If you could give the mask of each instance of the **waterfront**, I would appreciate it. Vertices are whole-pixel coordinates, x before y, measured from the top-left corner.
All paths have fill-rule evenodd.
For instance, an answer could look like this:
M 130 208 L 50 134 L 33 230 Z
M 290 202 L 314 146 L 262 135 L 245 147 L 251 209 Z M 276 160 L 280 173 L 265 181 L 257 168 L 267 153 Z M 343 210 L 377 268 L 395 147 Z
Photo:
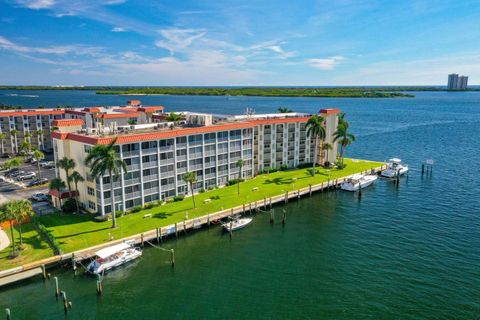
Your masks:
M 240 112 L 246 107 L 254 107 L 257 112 L 274 112 L 277 107 L 284 106 L 300 111 L 314 112 L 321 107 L 339 107 L 347 113 L 352 128 L 359 140 L 348 150 L 348 156 L 382 161 L 390 155 L 402 157 L 413 168 L 408 180 L 403 179 L 398 189 L 390 182 L 381 179 L 375 187 L 364 192 L 360 202 L 356 195 L 341 192 L 316 195 L 287 205 L 287 224 L 284 229 L 280 222 L 270 227 L 268 215 L 258 215 L 249 227 L 235 234 L 232 241 L 216 227 L 165 243 L 165 248 L 175 248 L 177 264 L 172 272 L 166 253 L 152 248 L 146 250 L 141 260 L 107 275 L 104 284 L 104 296 L 97 300 L 94 279 L 84 276 L 73 276 L 71 271 L 53 270 L 54 275 L 60 273 L 61 286 L 75 305 L 68 317 L 74 319 L 112 319 L 117 317 L 232 318 L 337 318 L 350 319 L 381 318 L 390 319 L 445 318 L 472 319 L 480 313 L 480 228 L 478 187 L 480 178 L 472 172 L 471 165 L 478 163 L 480 111 L 480 93 L 417 93 L 415 99 L 350 99 L 152 96 L 139 98 L 146 104 L 164 104 L 167 110 L 192 110 L 214 112 Z M 0 308 L 10 307 L 15 319 L 42 318 L 64 318 L 61 303 L 55 303 L 53 281 L 44 283 L 38 280 L 0 292 Z M 57 104 L 94 105 L 96 100 L 103 104 L 122 103 L 129 97 L 105 97 L 86 94 L 77 99 L 57 97 Z M 420 161 L 430 158 L 436 160 L 432 177 L 420 177 Z M 41 91 L 36 101 L 47 105 Z M 2 95 L 0 103 L 24 103 L 7 100 Z M 55 99 L 55 92 L 50 92 L 48 99 Z

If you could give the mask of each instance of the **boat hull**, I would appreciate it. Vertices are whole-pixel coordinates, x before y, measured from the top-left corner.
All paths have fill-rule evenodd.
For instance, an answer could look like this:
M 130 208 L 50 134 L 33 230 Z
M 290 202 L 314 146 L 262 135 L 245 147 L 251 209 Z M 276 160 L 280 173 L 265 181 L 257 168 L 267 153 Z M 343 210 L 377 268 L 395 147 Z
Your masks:
M 341 188 L 343 190 L 347 191 L 354 192 L 367 187 L 371 185 L 377 180 L 377 176 L 371 175 L 367 175 L 369 176 L 365 176 L 360 179 L 359 179 L 357 183 L 352 183 L 345 181 L 347 182 L 342 183 Z
M 393 178 L 397 176 L 397 171 L 399 176 L 401 176 L 408 172 L 408 167 L 403 167 L 397 170 L 389 168 L 381 172 L 381 176 L 384 177 L 389 178 Z
M 135 249 L 134 251 L 129 254 L 113 261 L 107 262 L 100 264 L 95 264 L 95 260 L 87 267 L 87 271 L 93 274 L 101 274 L 105 272 L 120 266 L 138 258 L 142 256 L 142 251 Z
M 250 223 L 253 219 L 251 218 L 241 218 L 230 223 L 230 222 L 223 224 L 223 228 L 227 231 L 229 232 L 231 231 L 235 231 L 243 228 Z

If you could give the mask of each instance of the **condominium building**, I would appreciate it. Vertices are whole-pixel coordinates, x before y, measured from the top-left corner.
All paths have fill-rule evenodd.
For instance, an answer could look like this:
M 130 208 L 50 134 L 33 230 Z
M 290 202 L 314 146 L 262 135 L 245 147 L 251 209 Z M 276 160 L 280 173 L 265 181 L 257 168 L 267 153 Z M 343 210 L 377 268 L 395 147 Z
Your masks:
M 448 77 L 448 81 L 447 88 L 450 90 L 463 90 L 467 89 L 468 83 L 468 76 L 460 76 L 457 74 L 449 74 Z
M 115 211 L 123 211 L 152 202 L 211 188 L 224 186 L 228 181 L 239 177 L 251 178 L 261 170 L 283 166 L 293 167 L 314 162 L 314 141 L 306 134 L 306 123 L 311 115 L 300 113 L 249 115 L 234 116 L 180 112 L 182 120 L 174 122 L 167 121 L 162 113 L 156 113 L 151 116 L 152 123 L 129 125 L 120 125 L 113 123 L 109 126 L 85 127 L 85 119 L 60 119 L 53 122 L 60 129 L 52 134 L 55 159 L 65 157 L 73 159 L 77 165 L 76 169 L 86 180 L 78 184 L 79 200 L 81 205 L 86 211 L 99 213 L 103 215 L 112 212 L 111 201 L 114 196 Z M 91 176 L 89 168 L 84 165 L 84 160 L 92 148 L 98 144 L 107 144 L 115 140 L 118 157 L 127 163 L 127 172 L 114 179 L 112 191 L 108 176 L 97 178 Z M 324 109 L 319 112 L 325 117 L 326 141 L 334 147 L 329 151 L 327 160 L 324 152 L 319 152 L 317 162 L 334 161 L 338 149 L 332 138 L 338 123 L 338 109 Z M 198 180 L 190 191 L 182 176 L 187 172 L 196 172 Z M 61 199 L 68 196 L 68 192 L 51 190 L 55 206 L 60 206 Z M 244 162 L 241 173 L 237 163 L 241 158 Z M 65 173 L 60 169 L 56 174 L 65 180 Z
M 63 119 L 83 119 L 85 128 L 110 127 L 114 125 L 141 124 L 152 123 L 153 113 L 160 114 L 164 111 L 162 106 L 142 106 L 139 100 L 130 100 L 126 106 L 110 107 L 70 108 L 58 109 L 32 109 L 6 110 L 0 111 L 0 130 L 5 136 L 0 146 L 0 155 L 9 154 L 19 154 L 21 145 L 25 141 L 29 141 L 33 148 L 37 148 L 45 152 L 53 152 L 51 132 L 57 129 L 55 124 L 51 121 Z

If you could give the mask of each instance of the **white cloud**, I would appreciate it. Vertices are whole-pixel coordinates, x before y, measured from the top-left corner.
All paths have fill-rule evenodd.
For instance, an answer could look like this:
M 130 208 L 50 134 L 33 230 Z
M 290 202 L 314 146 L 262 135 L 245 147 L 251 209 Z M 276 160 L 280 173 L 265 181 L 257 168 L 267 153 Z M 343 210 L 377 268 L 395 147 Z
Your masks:
M 122 27 L 115 27 L 110 31 L 118 33 L 121 32 L 126 32 L 126 29 Z
M 180 51 L 188 47 L 196 40 L 205 36 L 206 32 L 201 30 L 192 29 L 171 28 L 159 30 L 159 32 L 163 38 L 163 40 L 159 40 L 155 42 L 156 46 L 169 50 L 172 55 L 175 51 Z
M 271 46 L 267 46 L 266 49 L 268 49 L 278 54 L 281 58 L 286 59 L 295 56 L 295 52 L 292 51 L 288 52 L 282 49 L 280 45 L 273 45 Z
M 327 58 L 323 58 L 309 59 L 307 60 L 307 64 L 317 69 L 324 70 L 333 70 L 339 62 L 345 59 L 345 58 L 341 56 L 334 56 Z
M 17 0 L 17 4 L 18 4 L 24 7 L 35 10 L 46 9 L 51 7 L 56 4 L 55 0 Z

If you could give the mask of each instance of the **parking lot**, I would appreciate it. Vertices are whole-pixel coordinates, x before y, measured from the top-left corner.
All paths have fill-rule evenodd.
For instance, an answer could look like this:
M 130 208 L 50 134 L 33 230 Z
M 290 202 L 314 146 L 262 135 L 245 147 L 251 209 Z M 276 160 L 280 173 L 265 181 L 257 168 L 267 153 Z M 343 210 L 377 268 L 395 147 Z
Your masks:
M 0 178 L 0 204 L 5 202 L 9 200 L 20 199 L 26 199 L 30 198 L 33 194 L 41 192 L 48 193 L 48 189 L 47 185 L 25 188 L 32 179 L 21 181 L 17 181 L 13 176 L 7 179 L 11 179 L 14 182 L 6 181 Z M 24 173 L 34 172 L 37 176 L 33 179 L 38 178 L 38 168 L 36 164 L 25 163 L 19 167 L 19 170 L 26 172 Z M 49 181 L 55 177 L 55 168 L 40 168 L 42 178 L 47 178 Z M 6 172 L 0 172 L 3 177 Z

